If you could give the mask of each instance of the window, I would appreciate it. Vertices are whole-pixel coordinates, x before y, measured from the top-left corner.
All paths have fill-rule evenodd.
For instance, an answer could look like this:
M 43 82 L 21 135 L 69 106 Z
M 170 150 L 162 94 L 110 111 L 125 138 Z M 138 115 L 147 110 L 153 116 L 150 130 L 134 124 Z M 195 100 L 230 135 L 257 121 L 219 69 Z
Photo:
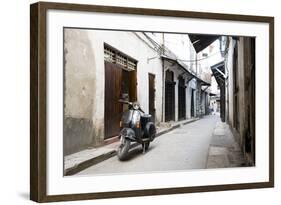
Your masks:
M 110 46 L 105 44 L 104 49 L 104 60 L 108 62 L 116 64 L 120 66 L 125 70 L 130 71 L 136 70 L 137 65 L 137 61 L 118 51 Z

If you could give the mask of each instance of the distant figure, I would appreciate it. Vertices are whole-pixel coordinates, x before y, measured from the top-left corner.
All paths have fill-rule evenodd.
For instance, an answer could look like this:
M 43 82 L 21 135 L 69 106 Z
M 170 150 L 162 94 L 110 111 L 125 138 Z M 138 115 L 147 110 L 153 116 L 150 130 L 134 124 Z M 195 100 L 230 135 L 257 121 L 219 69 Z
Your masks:
M 213 104 L 212 102 L 209 106 L 209 114 L 213 114 Z
M 213 114 L 215 115 L 217 111 L 217 105 L 215 101 L 213 104 Z

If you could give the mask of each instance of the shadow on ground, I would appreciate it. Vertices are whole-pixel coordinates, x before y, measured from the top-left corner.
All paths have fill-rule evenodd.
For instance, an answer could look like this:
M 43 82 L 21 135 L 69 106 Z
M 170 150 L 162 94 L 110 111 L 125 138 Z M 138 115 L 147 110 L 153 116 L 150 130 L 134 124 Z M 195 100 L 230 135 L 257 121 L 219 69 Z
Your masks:
M 154 149 L 154 146 L 150 146 L 148 149 L 147 151 L 146 149 L 146 153 L 143 154 L 143 151 L 141 145 L 139 145 L 134 148 L 130 149 L 129 154 L 128 152 L 128 157 L 125 161 L 124 159 L 124 162 L 133 160 L 134 159 L 142 156 L 148 152 L 149 152 Z

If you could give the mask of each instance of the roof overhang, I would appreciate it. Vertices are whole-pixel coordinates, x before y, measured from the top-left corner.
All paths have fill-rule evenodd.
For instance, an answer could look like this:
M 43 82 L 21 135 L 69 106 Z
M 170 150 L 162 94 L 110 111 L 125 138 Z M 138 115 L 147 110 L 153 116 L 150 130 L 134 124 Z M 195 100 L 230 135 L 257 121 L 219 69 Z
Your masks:
M 197 77 L 197 81 L 202 85 L 200 86 L 210 86 L 211 84 Z
M 210 86 L 210 83 L 208 83 L 203 80 L 194 74 L 189 71 L 186 65 L 178 61 L 178 60 L 165 55 L 161 55 L 161 58 L 168 61 L 173 62 L 179 65 L 179 67 L 181 67 L 186 73 L 187 75 L 188 73 L 189 78 L 188 76 L 188 81 L 189 81 L 194 78 L 202 85 L 200 86 Z
M 220 86 L 224 86 L 225 82 L 225 66 L 224 61 L 222 61 L 218 63 L 212 66 L 211 65 L 211 70 L 216 80 L 219 85 Z
M 196 78 L 196 76 L 188 70 L 187 66 L 180 62 L 178 60 L 165 55 L 161 55 L 161 58 L 167 61 L 175 63 L 187 74 L 188 74 L 191 79 L 194 78 Z
M 209 35 L 193 34 L 189 34 L 189 37 L 197 53 L 198 53 L 203 50 L 211 44 L 221 36 L 213 35 Z

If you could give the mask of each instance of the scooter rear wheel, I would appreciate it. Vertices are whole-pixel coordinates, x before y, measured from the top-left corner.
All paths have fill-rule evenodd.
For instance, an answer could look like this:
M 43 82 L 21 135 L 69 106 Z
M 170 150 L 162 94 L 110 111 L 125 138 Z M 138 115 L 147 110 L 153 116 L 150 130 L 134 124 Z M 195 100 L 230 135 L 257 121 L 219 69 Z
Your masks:
M 127 139 L 126 138 L 122 144 L 121 143 L 117 151 L 117 155 L 120 161 L 126 160 L 127 159 L 130 146 L 130 140 Z

